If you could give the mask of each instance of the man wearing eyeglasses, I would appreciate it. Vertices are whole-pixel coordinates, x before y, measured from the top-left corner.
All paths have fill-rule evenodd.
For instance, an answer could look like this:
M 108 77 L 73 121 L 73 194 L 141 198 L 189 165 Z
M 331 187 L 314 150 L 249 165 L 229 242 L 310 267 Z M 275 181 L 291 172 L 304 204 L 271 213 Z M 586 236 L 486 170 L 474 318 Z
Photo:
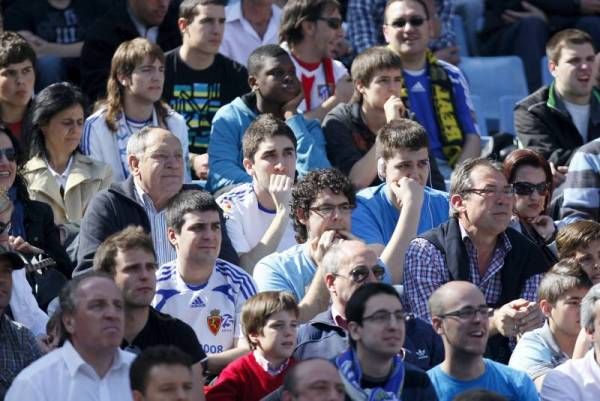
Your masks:
M 426 320 L 430 319 L 427 302 L 433 291 L 449 281 L 458 280 L 470 281 L 483 292 L 487 304 L 494 308 L 493 317 L 489 320 L 490 340 L 488 346 L 488 356 L 495 360 L 507 363 L 511 353 L 508 339 L 541 326 L 543 322 L 543 316 L 535 300 L 537 290 L 542 274 L 548 270 L 549 266 L 538 248 L 521 234 L 508 227 L 512 212 L 514 190 L 507 182 L 501 167 L 489 160 L 479 158 L 468 160 L 457 166 L 451 180 L 450 201 L 453 216 L 445 223 L 421 235 L 410 243 L 405 257 L 405 281 L 406 301 L 412 312 Z
M 334 359 L 339 371 L 346 390 L 347 398 L 353 401 L 366 400 L 387 400 L 391 401 L 406 400 L 417 401 L 421 400 L 436 401 L 437 397 L 429 379 L 424 371 L 403 360 L 402 349 L 405 337 L 405 320 L 407 315 L 403 309 L 400 297 L 393 287 L 382 283 L 368 283 L 356 290 L 348 300 L 345 311 L 350 339 L 350 347 Z
M 351 240 L 334 244 L 326 253 L 323 259 L 322 266 L 325 276 L 325 282 L 331 298 L 331 305 L 328 310 L 318 315 L 308 323 L 300 327 L 298 334 L 298 345 L 294 353 L 294 359 L 301 360 L 316 357 L 332 359 L 348 348 L 347 320 L 345 314 L 345 310 L 348 300 L 358 288 L 368 283 L 384 281 L 386 270 L 378 259 L 376 253 L 361 241 Z M 405 360 L 422 369 L 426 370 L 436 365 L 443 360 L 443 346 L 440 338 L 433 330 L 429 324 L 418 318 L 413 318 L 406 321 L 406 338 L 404 344 Z
M 387 3 L 384 16 L 383 33 L 390 48 L 399 54 L 403 67 L 403 83 L 401 91 L 402 101 L 415 115 L 417 121 L 424 126 L 429 136 L 429 146 L 443 175 L 448 179 L 454 166 L 467 158 L 476 157 L 480 154 L 480 138 L 474 119 L 474 112 L 467 83 L 459 69 L 443 61 L 438 60 L 428 49 L 428 45 L 432 31 L 429 12 L 422 0 L 398 0 Z
M 280 26 L 279 35 L 282 45 L 290 54 L 303 89 L 304 99 L 299 106 L 300 110 L 306 112 L 305 117 L 310 118 L 315 118 L 321 121 L 330 110 L 340 102 L 348 102 L 353 92 L 353 87 L 346 68 L 341 62 L 333 59 L 333 53 L 339 43 L 343 38 L 342 20 L 340 12 L 340 4 L 335 0 L 289 0 L 284 8 Z
M 327 308 L 329 301 L 328 293 L 324 283 L 324 273 L 320 265 L 326 251 L 335 243 L 345 239 L 356 239 L 351 233 L 351 214 L 355 206 L 355 193 L 354 188 L 348 177 L 336 169 L 323 169 L 310 172 L 298 182 L 292 192 L 291 213 L 298 244 L 282 252 L 272 254 L 259 261 L 254 270 L 253 276 L 260 291 L 287 291 L 293 294 L 299 302 L 300 314 L 300 321 L 306 322 Z M 391 251 L 382 253 L 381 259 L 391 273 L 399 270 L 399 258 L 394 258 L 395 252 Z M 390 241 L 386 247 L 394 248 L 398 246 L 398 242 Z
M 468 281 L 453 281 L 440 287 L 433 292 L 429 300 L 429 307 L 434 329 L 442 336 L 446 356 L 442 363 L 427 372 L 440 401 L 451 401 L 457 395 L 469 390 L 478 388 L 495 392 L 511 400 L 528 401 L 538 401 L 537 389 L 525 372 L 514 369 L 500 363 L 484 358 L 490 327 L 489 320 L 494 314 L 494 308 L 488 307 L 484 295 L 478 287 Z

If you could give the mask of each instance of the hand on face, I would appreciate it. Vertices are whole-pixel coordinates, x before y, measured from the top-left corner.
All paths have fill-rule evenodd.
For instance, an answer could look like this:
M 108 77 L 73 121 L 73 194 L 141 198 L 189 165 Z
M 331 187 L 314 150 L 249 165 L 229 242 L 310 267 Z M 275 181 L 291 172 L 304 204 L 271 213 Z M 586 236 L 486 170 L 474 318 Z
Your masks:
M 554 234 L 556 230 L 556 225 L 555 227 L 554 222 L 551 217 L 544 215 L 539 215 L 531 220 L 530 223 L 535 230 L 544 240 L 548 241 Z
M 406 109 L 400 97 L 392 94 L 384 104 L 384 109 L 386 120 L 388 123 L 394 120 L 398 120 L 402 119 L 405 114 Z
M 30 244 L 29 242 L 25 241 L 22 237 L 18 236 L 9 236 L 9 245 L 10 249 L 12 249 L 22 253 L 29 254 L 43 254 L 44 252 L 43 250 Z
M 317 266 L 320 266 L 323 258 L 328 249 L 335 243 L 341 241 L 340 235 L 337 231 L 333 230 L 326 230 L 321 236 L 313 238 L 309 243 L 309 253 L 311 257 Z
M 566 176 L 568 171 L 568 166 L 555 166 L 553 162 L 550 162 L 551 172 L 552 172 L 553 184 L 554 188 L 556 188 L 566 180 Z
M 300 87 L 298 94 L 282 106 L 282 113 L 286 119 L 291 117 L 296 114 L 297 114 L 297 110 L 299 105 L 304 99 L 304 95 L 302 90 Z
M 424 187 L 415 180 L 408 177 L 401 177 L 400 179 L 389 184 L 392 192 L 392 199 L 397 208 L 412 203 L 420 205 L 423 203 L 424 193 Z
M 206 154 L 202 154 L 194 156 L 192 160 L 192 166 L 196 175 L 199 179 L 204 180 L 208 179 L 208 153 L 204 153 Z
M 291 193 L 292 193 L 293 182 L 293 178 L 290 177 L 284 174 L 272 174 L 270 177 L 269 192 L 275 204 L 276 210 L 285 210 L 289 209 Z
M 541 310 L 536 302 L 529 302 L 521 299 L 516 301 L 522 301 L 515 305 L 514 307 L 517 313 L 513 317 L 516 331 L 521 334 L 542 326 L 545 318 Z

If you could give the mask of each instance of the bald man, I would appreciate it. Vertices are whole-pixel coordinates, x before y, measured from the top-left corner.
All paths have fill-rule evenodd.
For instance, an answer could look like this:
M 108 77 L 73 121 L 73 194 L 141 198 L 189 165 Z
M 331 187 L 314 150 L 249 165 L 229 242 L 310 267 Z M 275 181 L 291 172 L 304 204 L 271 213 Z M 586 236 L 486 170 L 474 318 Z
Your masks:
M 344 387 L 336 367 L 330 361 L 318 358 L 314 358 L 299 363 L 292 367 L 285 378 L 283 386 L 282 401 L 344 401 L 345 393 Z
M 331 359 L 348 348 L 345 311 L 348 300 L 356 289 L 370 282 L 382 281 L 387 273 L 385 268 L 377 256 L 374 250 L 361 241 L 355 240 L 346 240 L 335 244 L 325 253 L 322 263 L 325 283 L 330 295 L 331 305 L 328 310 L 320 314 L 299 329 L 298 336 L 298 345 L 293 356 L 298 360 L 316 357 Z M 406 338 L 404 343 L 405 355 L 405 360 L 425 370 L 435 366 L 443 360 L 443 346 L 440 338 L 428 323 L 417 318 L 406 321 Z
M 486 389 L 502 395 L 512 400 L 537 401 L 538 397 L 534 384 L 526 374 L 483 357 L 485 352 L 489 333 L 490 318 L 493 314 L 493 308 L 488 307 L 483 294 L 478 287 L 468 281 L 452 281 L 436 289 L 429 298 L 429 306 L 433 328 L 442 338 L 445 350 L 445 358 L 442 363 L 427 372 L 437 393 L 439 401 L 451 401 L 457 395 L 474 388 Z

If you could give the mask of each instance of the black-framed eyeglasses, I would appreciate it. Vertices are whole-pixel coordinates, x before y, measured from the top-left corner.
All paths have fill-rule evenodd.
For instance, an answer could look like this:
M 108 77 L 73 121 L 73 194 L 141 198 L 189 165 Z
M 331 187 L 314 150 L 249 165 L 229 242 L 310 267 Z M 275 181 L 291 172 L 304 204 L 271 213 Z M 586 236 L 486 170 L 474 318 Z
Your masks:
M 493 187 L 477 188 L 467 189 L 461 192 L 464 194 L 474 193 L 483 197 L 492 197 L 507 196 L 511 196 L 514 194 L 515 190 L 512 185 L 508 185 L 501 188 L 491 188 Z
M 397 322 L 404 322 L 410 319 L 411 315 L 402 310 L 397 310 L 392 312 L 385 310 L 379 310 L 370 315 L 363 317 L 361 321 L 370 321 L 373 323 L 382 325 L 384 324 L 388 324 L 392 321 L 392 315 Z
M 7 232 L 11 229 L 12 225 L 10 221 L 5 223 L 4 222 L 0 222 L 0 234 L 3 234 Z
M 343 278 L 351 280 L 357 284 L 361 284 L 366 281 L 369 276 L 369 273 L 372 272 L 374 276 L 377 281 L 382 281 L 385 275 L 385 270 L 384 266 L 376 265 L 370 268 L 366 266 L 362 265 L 354 268 L 349 272 L 348 276 L 341 275 L 334 272 L 334 276 Z
M 0 149 L 0 155 L 4 155 L 9 162 L 14 162 L 16 159 L 16 152 L 14 148 L 2 148 L 4 149 Z
M 339 214 L 344 215 L 350 214 L 354 210 L 356 206 L 348 203 L 346 203 L 339 205 L 335 205 L 325 204 L 318 206 L 309 208 L 309 210 L 314 212 L 322 217 L 329 217 L 337 210 Z
M 318 17 L 317 20 L 325 21 L 329 28 L 336 30 L 341 28 L 342 24 L 342 20 L 341 18 L 333 17 Z
M 535 184 L 527 182 L 515 182 L 511 185 L 513 185 L 515 194 L 525 196 L 531 195 L 535 190 L 540 196 L 544 196 L 548 194 L 550 187 L 549 183 L 543 182 L 544 183 Z
M 418 27 L 422 25 L 426 20 L 426 18 L 419 16 L 413 16 L 407 19 L 401 18 L 399 18 L 393 21 L 389 24 L 387 24 L 393 27 L 393 28 L 400 29 L 404 28 L 407 23 L 411 25 L 413 27 Z
M 478 307 L 466 307 L 459 310 L 450 312 L 443 314 L 437 315 L 438 317 L 443 318 L 452 317 L 456 317 L 463 320 L 473 320 L 478 312 L 482 318 L 483 317 L 488 318 L 492 316 L 494 312 L 493 308 L 486 306 L 482 306 Z

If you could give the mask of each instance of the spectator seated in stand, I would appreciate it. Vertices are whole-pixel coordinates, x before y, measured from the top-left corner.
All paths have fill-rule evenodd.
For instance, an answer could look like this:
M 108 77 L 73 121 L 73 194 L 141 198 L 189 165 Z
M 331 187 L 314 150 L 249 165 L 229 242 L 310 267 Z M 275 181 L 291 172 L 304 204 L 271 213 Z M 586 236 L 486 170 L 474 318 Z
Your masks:
M 546 52 L 548 59 L 548 67 L 555 80 L 548 86 L 542 87 L 534 93 L 519 102 L 516 107 L 514 116 L 516 133 L 523 147 L 537 151 L 555 167 L 568 166 L 576 150 L 582 145 L 600 137 L 600 90 L 594 87 L 595 48 L 592 38 L 587 33 L 574 29 L 569 29 L 558 32 L 550 39 L 546 46 Z M 565 181 L 562 173 L 559 182 Z M 600 16 L 596 17 L 600 28 Z
M 429 138 L 430 153 L 437 159 L 437 165 L 445 179 L 449 179 L 451 172 L 455 165 L 469 158 L 480 156 L 480 141 L 479 132 L 475 122 L 475 113 L 471 102 L 468 84 L 460 70 L 451 64 L 437 59 L 428 47 L 431 30 L 430 14 L 422 0 L 396 0 L 387 2 L 384 17 L 383 32 L 389 47 L 401 57 L 403 70 L 400 96 L 405 107 L 415 114 L 415 119 L 425 128 Z
M 35 81 L 36 77 L 35 72 L 37 61 L 35 52 L 23 37 L 13 32 L 2 32 L 0 38 L 0 119 L 16 138 L 20 139 L 24 120 L 29 105 L 33 95 Z
M 266 0 L 259 2 L 255 2 L 251 0 L 242 0 L 234 2 L 230 2 L 225 9 L 225 30 L 219 52 L 225 56 L 245 66 L 248 60 L 249 55 L 258 47 L 269 44 L 278 44 L 278 33 L 282 12 L 280 2 L 272 0 Z
M 162 0 L 108 0 L 113 4 L 89 28 L 85 36 L 81 54 L 81 68 L 82 86 L 84 91 L 91 101 L 99 100 L 107 96 L 106 89 L 106 83 L 109 78 L 113 54 L 122 43 L 140 37 L 146 38 L 152 43 L 156 44 L 165 52 L 173 49 L 181 44 L 181 38 L 177 25 L 177 9 L 178 1 Z
M 288 0 L 284 8 L 279 31 L 279 39 L 282 47 L 289 53 L 294 65 L 298 79 L 301 83 L 304 96 L 297 108 L 304 113 L 307 119 L 317 119 L 321 121 L 332 108 L 341 102 L 347 102 L 351 97 L 353 88 L 347 69 L 340 61 L 334 60 L 334 51 L 339 41 L 343 39 L 342 19 L 340 12 L 340 4 L 335 0 Z
M 582 220 L 570 224 L 559 230 L 556 239 L 556 243 L 559 259 L 573 258 L 577 261 L 594 285 L 600 283 L 600 223 L 590 220 Z
M 207 180 L 208 155 L 207 151 L 213 117 L 220 107 L 228 104 L 236 98 L 248 92 L 248 75 L 245 67 L 246 59 L 241 65 L 219 53 L 219 46 L 223 37 L 225 21 L 224 11 L 226 0 L 185 0 L 180 4 L 178 25 L 183 41 L 182 46 L 165 53 L 165 81 L 163 91 L 163 98 L 175 111 L 183 116 L 187 124 L 189 140 L 190 164 L 193 172 L 198 179 Z
M 378 175 L 386 182 L 377 186 L 363 189 L 356 196 L 357 206 L 352 215 L 352 233 L 370 245 L 374 246 L 383 258 L 387 243 L 400 243 L 404 245 L 395 249 L 396 253 L 392 258 L 400 261 L 399 272 L 392 276 L 395 283 L 403 283 L 403 259 L 408 243 L 418 235 L 447 221 L 449 216 L 448 194 L 431 188 L 427 185 L 430 174 L 428 142 L 427 134 L 422 126 L 411 120 L 402 119 L 389 122 L 379 131 L 376 141 L 376 151 Z
M 489 319 L 493 317 L 494 309 L 488 306 L 484 295 L 478 287 L 469 282 L 456 280 L 445 284 L 435 290 L 428 301 L 433 326 L 437 333 L 441 335 L 444 343 L 445 357 L 444 361 L 427 372 L 440 401 L 452 401 L 456 395 L 471 389 L 483 389 L 495 392 L 512 400 L 527 401 L 539 401 L 538 394 L 532 381 L 525 373 L 483 357 L 485 352 L 489 334 Z
M 296 343 L 299 309 L 293 296 L 287 292 L 269 291 L 260 293 L 248 299 L 242 309 L 242 324 L 245 337 L 252 351 L 232 362 L 220 373 L 215 383 L 206 389 L 206 401 L 258 401 L 281 386 L 285 376 L 295 362 L 292 355 Z
M 485 302 L 494 309 L 493 316 L 490 320 L 490 337 L 486 356 L 493 360 L 506 363 L 510 359 L 511 349 L 508 339 L 541 326 L 543 322 L 543 316 L 536 302 L 537 289 L 542 276 L 550 267 L 545 261 L 541 251 L 522 235 L 509 227 L 513 204 L 513 187 L 508 184 L 501 167 L 488 159 L 478 158 L 468 160 L 458 165 L 452 176 L 450 195 L 450 200 L 453 216 L 445 223 L 421 235 L 410 243 L 405 257 L 405 302 L 409 305 L 411 312 L 424 319 L 430 318 L 427 302 L 433 291 L 448 282 L 456 280 L 469 281 L 478 286 L 485 296 Z
M 556 235 L 557 229 L 551 217 L 545 213 L 552 198 L 553 184 L 553 177 L 550 165 L 539 153 L 529 149 L 518 149 L 510 153 L 503 162 L 504 173 L 509 184 L 513 185 L 514 193 L 514 199 L 513 214 L 510 227 L 523 234 L 541 250 L 548 265 L 553 265 L 558 261 L 552 243 Z
M 375 140 L 379 131 L 386 123 L 410 116 L 399 96 L 402 78 L 402 61 L 396 53 L 385 47 L 375 47 L 366 50 L 358 55 L 353 61 L 351 70 L 354 88 L 354 94 L 348 103 L 340 103 L 327 114 L 323 122 L 323 131 L 326 137 L 327 155 L 333 166 L 339 169 L 348 176 L 358 190 L 370 186 L 380 184 L 381 180 L 377 174 L 377 162 Z M 434 158 L 430 157 L 433 187 L 445 189 L 445 185 Z
M 303 98 L 301 87 L 296 75 L 294 64 L 287 52 L 277 45 L 266 45 L 256 49 L 251 55 L 248 62 L 249 82 L 252 92 L 237 98 L 229 104 L 221 108 L 215 115 L 212 126 L 209 147 L 209 175 L 207 189 L 214 193 L 226 187 L 252 181 L 252 177 L 243 169 L 242 138 L 246 130 L 259 114 L 271 113 L 287 122 L 297 139 L 297 156 L 296 169 L 301 176 L 316 168 L 325 168 L 331 166 L 326 156 L 325 140 L 318 121 L 305 119 L 304 115 L 296 111 Z
M 79 147 L 87 105 L 83 96 L 78 88 L 66 82 L 50 85 L 37 94 L 30 109 L 25 134 L 29 144 L 29 159 L 22 169 L 23 176 L 29 184 L 28 189 L 31 199 L 45 202 L 52 207 L 55 223 L 61 230 L 61 243 L 68 244 L 77 235 L 83 214 L 94 194 L 109 187 L 112 175 L 110 167 L 99 161 L 90 158 L 80 153 Z
M 579 263 L 574 259 L 563 259 L 553 266 L 551 270 L 545 274 L 538 289 L 538 300 L 540 307 L 546 318 L 544 326 L 524 334 L 518 342 L 509 362 L 509 366 L 527 373 L 534 382 L 538 391 L 542 389 L 542 384 L 547 373 L 557 366 L 572 358 L 577 338 L 581 329 L 579 312 L 582 299 L 591 287 L 592 283 Z
M 261 114 L 248 129 L 243 138 L 244 167 L 252 179 L 252 183 L 243 184 L 220 196 L 216 201 L 225 213 L 227 232 L 240 259 L 240 266 L 251 275 L 256 264 L 264 257 L 274 252 L 280 252 L 296 244 L 294 231 L 290 219 L 290 199 L 296 171 L 296 139 L 290 127 L 272 114 Z
M 144 38 L 138 38 L 123 43 L 117 48 L 112 59 L 110 75 L 106 85 L 108 96 L 99 109 L 85 121 L 84 132 L 81 142 L 81 147 L 84 154 L 111 166 L 113 182 L 124 181 L 130 174 L 127 157 L 127 143 L 132 135 L 144 127 L 149 126 L 165 128 L 177 136 L 181 144 L 186 167 L 188 162 L 188 138 L 187 127 L 183 117 L 169 108 L 161 99 L 164 80 L 164 66 L 165 58 L 161 49 Z M 185 172 L 186 182 L 190 179 L 189 168 Z
M 23 36 L 34 49 L 38 58 L 36 92 L 55 82 L 69 81 L 80 82 L 80 57 L 84 38 L 89 28 L 99 16 L 105 13 L 110 4 L 110 0 L 34 0 L 32 1 L 17 1 L 4 11 L 5 20 L 4 29 L 17 32 Z

